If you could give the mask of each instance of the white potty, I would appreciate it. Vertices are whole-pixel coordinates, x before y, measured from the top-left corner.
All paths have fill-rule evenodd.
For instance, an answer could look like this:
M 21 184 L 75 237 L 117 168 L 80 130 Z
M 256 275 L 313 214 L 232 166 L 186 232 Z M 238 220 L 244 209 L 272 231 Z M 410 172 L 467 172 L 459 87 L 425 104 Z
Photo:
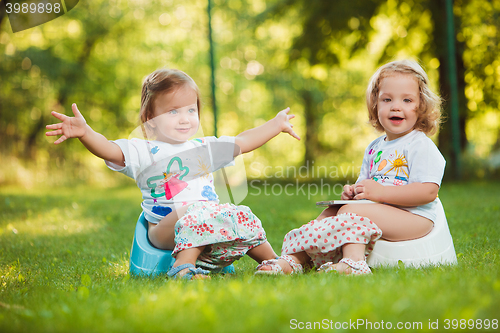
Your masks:
M 368 257 L 367 262 L 370 267 L 389 266 L 397 266 L 399 261 L 403 262 L 407 267 L 418 267 L 430 265 L 447 265 L 456 264 L 457 260 L 452 238 L 449 229 L 443 207 L 438 198 L 437 218 L 434 227 L 429 234 L 421 238 L 413 240 L 394 242 L 379 240 L 375 243 L 374 249 Z

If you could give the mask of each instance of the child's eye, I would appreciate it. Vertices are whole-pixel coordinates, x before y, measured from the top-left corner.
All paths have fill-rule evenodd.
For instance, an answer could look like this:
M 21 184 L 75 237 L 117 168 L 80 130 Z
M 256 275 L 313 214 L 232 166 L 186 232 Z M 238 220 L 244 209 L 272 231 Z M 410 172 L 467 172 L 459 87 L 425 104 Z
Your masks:
M 195 113 L 198 111 L 196 109 L 192 108 L 187 111 L 190 113 Z
M 173 110 L 168 111 L 168 114 L 176 114 L 179 112 L 175 109 Z
M 385 98 L 381 101 L 385 102 L 389 102 L 392 100 L 389 98 Z
M 409 103 L 413 102 L 412 101 L 411 99 L 404 99 L 404 102 Z

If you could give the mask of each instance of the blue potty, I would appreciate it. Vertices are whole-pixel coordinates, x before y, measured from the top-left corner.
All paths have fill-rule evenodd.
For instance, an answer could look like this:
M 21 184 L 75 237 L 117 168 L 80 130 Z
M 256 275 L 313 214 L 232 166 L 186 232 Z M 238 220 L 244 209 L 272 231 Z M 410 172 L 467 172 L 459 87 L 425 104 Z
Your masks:
M 175 261 L 175 260 L 171 255 L 172 251 L 168 250 L 163 250 L 156 248 L 150 243 L 147 235 L 148 223 L 142 212 L 137 222 L 130 256 L 130 274 L 137 276 L 154 276 L 166 274 L 170 269 Z M 231 274 L 235 272 L 234 266 L 230 265 L 222 269 L 219 273 L 227 273 Z

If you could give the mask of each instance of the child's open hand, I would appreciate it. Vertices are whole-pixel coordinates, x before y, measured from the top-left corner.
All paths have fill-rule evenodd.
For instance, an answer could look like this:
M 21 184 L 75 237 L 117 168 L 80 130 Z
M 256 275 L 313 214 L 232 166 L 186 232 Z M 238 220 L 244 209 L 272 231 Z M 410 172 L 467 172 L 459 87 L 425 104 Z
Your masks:
M 298 140 L 300 140 L 300 137 L 295 133 L 293 129 L 293 125 L 289 121 L 295 117 L 295 115 L 291 114 L 287 114 L 290 112 L 290 108 L 287 108 L 279 112 L 275 118 L 276 118 L 280 126 L 282 132 L 285 132 L 289 134 Z
M 54 131 L 51 131 L 46 133 L 47 136 L 55 136 L 60 135 L 62 136 L 53 143 L 58 144 L 63 142 L 67 139 L 72 138 L 79 138 L 83 137 L 86 133 L 87 128 L 85 119 L 81 114 L 76 105 L 77 104 L 72 104 L 72 110 L 75 117 L 70 117 L 60 113 L 53 111 L 51 113 L 52 115 L 61 121 L 61 123 L 47 125 L 46 128 Z

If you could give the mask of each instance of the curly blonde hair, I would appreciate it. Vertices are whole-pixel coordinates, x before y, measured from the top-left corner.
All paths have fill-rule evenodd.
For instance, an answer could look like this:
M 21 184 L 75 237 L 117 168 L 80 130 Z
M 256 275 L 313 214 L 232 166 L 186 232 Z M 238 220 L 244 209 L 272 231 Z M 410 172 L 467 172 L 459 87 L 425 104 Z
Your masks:
M 417 62 L 410 60 L 401 60 L 388 63 L 380 67 L 371 78 L 366 93 L 366 101 L 369 114 L 369 121 L 378 131 L 385 131 L 378 119 L 378 110 L 377 103 L 381 82 L 384 78 L 399 74 L 410 75 L 414 77 L 418 83 L 419 87 L 419 92 L 420 102 L 417 111 L 417 120 L 415 125 L 415 129 L 419 130 L 428 135 L 434 134 L 438 129 L 441 122 L 441 107 L 442 101 L 440 97 L 430 89 L 428 76 L 424 70 Z

